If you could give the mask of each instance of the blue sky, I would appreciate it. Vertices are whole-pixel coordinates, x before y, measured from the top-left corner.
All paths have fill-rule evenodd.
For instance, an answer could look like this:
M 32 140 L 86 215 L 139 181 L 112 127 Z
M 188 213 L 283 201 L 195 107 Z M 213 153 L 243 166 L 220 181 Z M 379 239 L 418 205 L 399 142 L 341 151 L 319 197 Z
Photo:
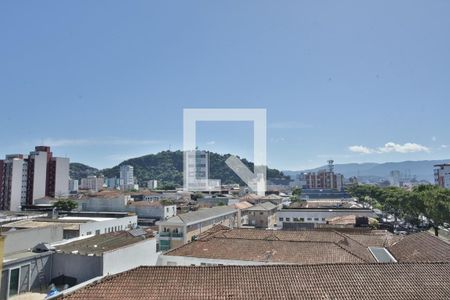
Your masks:
M 450 28 L 450 2 L 445 0 L 359 1 L 45 1 L 10 1 L 0 2 L 0 157 L 7 153 L 28 152 L 36 144 L 50 144 L 56 154 L 97 167 L 112 166 L 127 158 L 168 149 L 182 149 L 182 108 L 266 108 L 268 117 L 268 160 L 270 165 L 282 169 L 302 169 L 321 165 L 331 157 L 338 163 L 371 161 L 375 162 L 450 158 Z M 205 123 L 198 124 L 198 146 L 222 153 L 234 153 L 252 159 L 252 127 L 250 123 Z

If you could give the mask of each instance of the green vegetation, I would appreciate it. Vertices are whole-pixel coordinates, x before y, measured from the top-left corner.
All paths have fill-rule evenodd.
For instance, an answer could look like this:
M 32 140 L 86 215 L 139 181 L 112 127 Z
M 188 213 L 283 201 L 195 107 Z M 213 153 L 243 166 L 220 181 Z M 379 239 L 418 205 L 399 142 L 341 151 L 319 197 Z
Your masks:
M 353 185 L 348 188 L 347 192 L 354 197 L 386 212 L 393 215 L 395 219 L 399 218 L 403 218 L 409 222 L 416 225 L 420 223 L 419 216 L 424 216 L 428 218 L 432 227 L 433 227 L 436 235 L 438 235 L 438 228 L 444 223 L 450 223 L 450 190 L 439 188 L 441 187 L 430 185 L 422 185 L 415 187 L 410 191 L 401 188 L 391 187 L 385 188 L 369 185 Z
M 70 178 L 79 180 L 88 176 L 92 175 L 96 175 L 99 171 L 98 169 L 79 163 L 70 163 Z
M 290 197 L 291 201 L 299 201 L 300 199 L 300 197 L 302 193 L 302 189 L 297 187 L 298 188 L 294 188 L 292 192 L 292 196 Z
M 150 179 L 155 179 L 162 183 L 162 189 L 172 189 L 183 185 L 183 151 L 163 151 L 156 154 L 152 154 L 127 160 L 112 168 L 102 170 L 93 175 L 103 174 L 106 177 L 119 177 L 120 165 L 130 165 L 134 167 L 134 174 L 138 179 L 141 185 Z M 225 163 L 226 159 L 232 154 L 221 155 L 216 153 L 209 152 L 210 166 L 210 179 L 220 179 L 223 184 L 231 184 L 235 183 L 244 184 L 241 180 Z M 268 179 L 281 179 L 286 178 L 283 173 L 275 169 L 267 169 L 267 175 Z M 245 159 L 241 159 L 243 163 L 252 170 L 254 165 Z
M 63 199 L 59 200 L 54 204 L 54 207 L 56 207 L 58 211 L 71 211 L 78 207 L 77 203 L 74 200 L 70 199 L 61 200 Z

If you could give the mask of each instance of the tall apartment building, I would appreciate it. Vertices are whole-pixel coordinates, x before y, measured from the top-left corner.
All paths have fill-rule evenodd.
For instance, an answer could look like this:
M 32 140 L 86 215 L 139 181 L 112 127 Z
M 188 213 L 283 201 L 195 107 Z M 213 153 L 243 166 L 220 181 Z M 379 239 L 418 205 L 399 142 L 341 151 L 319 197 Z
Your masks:
M 448 164 L 439 164 L 434 166 L 434 172 L 435 184 L 438 185 L 443 188 L 450 189 L 450 163 L 446 163 Z
M 0 209 L 18 211 L 22 205 L 30 205 L 34 204 L 34 200 L 42 198 L 47 196 L 52 197 L 65 197 L 68 195 L 69 173 L 69 159 L 65 158 L 53 157 L 49 147 L 45 146 L 37 146 L 27 157 L 21 154 L 11 155 L 7 155 L 0 165 Z
M 189 186 L 190 191 L 207 191 L 220 190 L 221 186 L 220 180 L 210 179 L 209 168 L 209 154 L 207 151 L 199 150 L 184 151 L 184 180 L 185 186 Z
M 126 190 L 133 189 L 134 187 L 134 170 L 133 166 L 129 165 L 124 165 L 120 166 L 120 175 L 121 189 Z
M 300 174 L 299 181 L 303 183 L 303 188 L 308 189 L 332 189 L 340 191 L 344 189 L 344 178 L 342 174 L 336 173 L 334 171 L 334 162 L 330 159 L 329 164 L 327 169 L 320 170 L 317 172 L 312 172 Z

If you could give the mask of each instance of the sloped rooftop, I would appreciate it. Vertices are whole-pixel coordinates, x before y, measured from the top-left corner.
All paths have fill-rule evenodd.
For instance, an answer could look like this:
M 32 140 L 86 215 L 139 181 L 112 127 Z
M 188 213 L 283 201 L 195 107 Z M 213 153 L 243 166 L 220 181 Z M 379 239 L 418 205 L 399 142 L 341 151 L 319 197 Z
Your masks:
M 199 267 L 141 267 L 122 273 L 107 277 L 66 295 L 63 299 L 106 299 L 110 300 L 121 299 L 266 299 L 340 299 L 346 300 L 361 299 L 395 299 L 400 300 L 423 299 L 450 299 L 450 277 L 443 274 L 450 274 L 450 263 L 419 263 L 397 264 L 385 263 L 387 264 L 342 264 L 306 265 L 237 266 Z

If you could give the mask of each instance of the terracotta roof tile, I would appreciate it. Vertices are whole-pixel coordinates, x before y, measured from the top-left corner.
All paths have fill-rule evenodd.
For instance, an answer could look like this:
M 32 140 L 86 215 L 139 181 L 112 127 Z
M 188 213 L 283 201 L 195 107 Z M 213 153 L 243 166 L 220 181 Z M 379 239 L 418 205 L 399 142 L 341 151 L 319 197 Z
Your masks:
M 450 244 L 434 236 L 427 232 L 422 232 L 420 233 L 412 234 L 405 237 L 401 240 L 389 247 L 389 250 L 399 262 L 418 262 L 441 261 L 450 262 Z
M 141 267 L 119 274 L 108 277 L 65 296 L 65 299 L 79 300 L 104 299 L 112 300 L 119 299 L 242 299 L 341 299 L 345 300 L 358 299 L 395 299 L 400 300 L 423 299 L 450 299 L 450 276 L 443 276 L 450 273 L 450 263 L 412 263 L 402 264 L 347 264 L 313 265 L 231 266 L 207 267 Z

